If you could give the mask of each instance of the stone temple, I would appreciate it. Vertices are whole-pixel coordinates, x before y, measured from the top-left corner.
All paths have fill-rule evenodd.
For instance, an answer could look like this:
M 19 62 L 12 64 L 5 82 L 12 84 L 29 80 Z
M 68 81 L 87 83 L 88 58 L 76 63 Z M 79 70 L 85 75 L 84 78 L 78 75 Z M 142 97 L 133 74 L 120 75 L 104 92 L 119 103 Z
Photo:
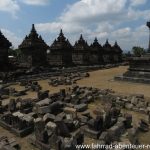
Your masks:
M 122 80 L 129 81 L 144 83 L 148 83 L 149 85 L 150 81 L 150 38 L 149 40 L 149 45 L 148 50 L 146 54 L 140 57 L 133 57 L 129 59 L 129 67 L 128 71 L 123 74 L 122 76 L 118 76 L 114 78 L 116 79 Z M 147 25 L 150 30 L 150 22 L 147 22 Z
M 56 38 L 50 47 L 48 57 L 48 61 L 50 65 L 57 66 L 66 66 L 70 65 L 71 67 L 72 61 L 72 50 L 73 48 L 68 39 L 67 40 L 63 33 L 62 28 L 60 32 L 60 33 L 57 39 Z
M 9 62 L 8 61 L 8 48 L 9 50 L 10 46 L 12 46 L 12 45 L 2 33 L 0 31 L 0 70 L 3 70 L 7 68 L 5 67 L 7 67 Z
M 47 66 L 47 65 L 51 67 L 56 66 L 61 67 L 84 66 L 93 65 L 97 65 L 116 64 L 122 62 L 122 51 L 120 47 L 117 43 L 116 41 L 114 45 L 113 44 L 112 46 L 107 39 L 106 42 L 103 46 L 98 41 L 96 37 L 93 42 L 90 46 L 84 38 L 82 34 L 81 34 L 79 38 L 75 43 L 76 44 L 72 45 L 63 33 L 62 28 L 58 36 L 50 46 L 48 46 L 42 38 L 37 32 L 35 28 L 34 23 L 28 36 L 27 34 L 18 48 L 20 50 L 20 54 L 16 61 L 18 65 L 19 63 L 19 67 L 26 68 L 36 67 L 41 66 Z M 6 68 L 6 64 L 8 64 L 8 50 L 11 45 L 11 43 L 5 38 L 1 32 L 0 33 L 0 64 L 5 68 Z
M 103 56 L 104 51 L 103 50 L 103 46 L 102 48 L 101 43 L 100 45 L 97 39 L 98 38 L 95 38 L 94 41 L 90 46 L 91 51 L 90 56 L 90 62 L 93 64 L 103 64 L 104 63 Z
M 90 62 L 90 58 L 89 60 L 90 54 L 90 48 L 87 42 L 88 41 L 85 41 L 81 33 L 79 40 L 75 42 L 75 43 L 72 55 L 73 60 L 74 64 L 79 65 L 88 65 Z
M 48 47 L 48 46 L 44 41 L 41 36 L 38 35 L 35 29 L 34 25 L 33 23 L 32 28 L 30 34 L 27 36 L 25 38 L 21 44 L 20 46 L 19 44 L 19 48 L 21 51 L 21 57 L 20 59 L 21 63 L 25 65 L 25 67 L 40 66 L 42 65 L 43 66 L 47 64 L 46 57 L 47 59 L 47 52 L 46 54 Z

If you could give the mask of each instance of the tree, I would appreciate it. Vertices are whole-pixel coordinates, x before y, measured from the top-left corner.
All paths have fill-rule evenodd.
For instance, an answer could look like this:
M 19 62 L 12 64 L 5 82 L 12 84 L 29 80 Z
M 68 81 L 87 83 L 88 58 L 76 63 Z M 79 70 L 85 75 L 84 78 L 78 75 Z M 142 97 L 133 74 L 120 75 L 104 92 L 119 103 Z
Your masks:
M 136 47 L 136 46 L 132 48 L 132 51 L 134 55 L 135 56 L 139 57 L 145 53 L 145 52 L 144 48 L 140 47 Z
M 21 50 L 19 49 L 15 49 L 16 57 L 20 57 L 21 54 Z
M 13 47 L 12 47 L 8 49 L 8 55 L 11 56 L 16 56 L 16 53 Z

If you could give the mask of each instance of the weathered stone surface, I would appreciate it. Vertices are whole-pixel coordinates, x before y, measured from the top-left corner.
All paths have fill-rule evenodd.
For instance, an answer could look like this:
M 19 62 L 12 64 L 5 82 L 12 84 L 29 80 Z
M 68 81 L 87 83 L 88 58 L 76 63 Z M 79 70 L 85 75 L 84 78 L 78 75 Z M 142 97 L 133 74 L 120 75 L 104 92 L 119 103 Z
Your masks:
M 83 130 L 85 135 L 89 137 L 94 139 L 98 139 L 100 135 L 100 131 L 96 131 L 88 128 L 87 126 L 83 126 Z
M 65 107 L 64 109 L 64 113 L 65 113 L 72 116 L 69 116 L 73 119 L 75 119 L 77 116 L 77 110 L 74 108 Z
M 128 135 L 129 141 L 133 144 L 138 144 L 138 137 L 137 136 L 138 132 L 138 128 L 130 128 L 132 129 L 128 129 Z
M 108 133 L 112 141 L 118 140 L 121 134 L 125 131 L 124 124 L 123 122 L 118 122 L 117 124 L 111 127 L 108 131 Z
M 47 123 L 50 121 L 54 122 L 55 118 L 56 119 L 55 115 L 48 113 L 43 116 L 43 120 L 46 124 Z
M 77 111 L 78 112 L 82 112 L 88 109 L 86 108 L 88 107 L 87 104 L 78 104 L 80 105 L 75 105 L 74 107 Z
M 143 119 L 142 118 L 139 124 L 139 129 L 144 132 L 148 132 L 149 130 L 149 125 L 147 121 Z
M 105 132 L 102 132 L 99 138 L 100 141 L 105 141 L 105 143 L 109 143 L 110 142 L 110 138 L 108 132 L 104 131 Z
M 130 103 L 126 103 L 125 106 L 126 109 L 132 110 L 133 108 L 133 104 Z
M 57 131 L 56 130 L 57 125 L 54 123 L 50 121 L 46 124 L 47 129 L 53 132 Z
M 41 36 L 38 35 L 35 29 L 34 25 L 33 23 L 32 28 L 30 34 L 27 36 L 25 38 L 21 44 L 19 46 L 20 51 L 21 49 L 21 54 L 22 58 L 20 60 L 20 64 L 21 62 L 22 66 L 26 67 L 39 66 L 45 66 L 47 63 L 46 55 L 46 51 L 48 48 L 47 44 L 44 41 Z M 35 50 L 36 48 L 36 52 Z
M 126 128 L 131 128 L 132 126 L 132 115 L 130 114 L 125 114 L 125 117 L 126 121 L 124 121 L 124 123 Z
M 49 90 L 45 90 L 47 91 L 40 91 L 37 93 L 38 99 L 42 100 L 49 97 Z
M 10 138 L 3 136 L 4 137 L 0 137 L 0 150 L 19 150 L 21 148 L 14 138 Z

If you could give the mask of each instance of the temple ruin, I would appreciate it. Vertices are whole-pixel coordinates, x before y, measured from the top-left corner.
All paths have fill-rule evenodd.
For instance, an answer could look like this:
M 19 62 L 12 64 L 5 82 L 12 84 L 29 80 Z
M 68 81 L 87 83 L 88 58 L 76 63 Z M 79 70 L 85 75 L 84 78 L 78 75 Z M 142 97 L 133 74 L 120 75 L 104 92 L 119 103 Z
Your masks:
M 0 70 L 6 70 L 6 69 L 8 66 L 9 61 L 8 58 L 8 50 L 12 45 L 8 40 L 2 33 L 0 30 Z
M 32 28 L 29 35 L 25 37 L 25 38 L 21 44 L 20 43 L 19 48 L 21 51 L 21 58 L 19 58 L 19 61 L 24 65 L 22 66 L 28 67 L 37 66 L 41 66 L 41 65 L 43 66 L 47 64 L 46 57 L 47 59 L 46 52 L 48 48 L 48 46 L 44 41 L 41 36 L 39 36 L 35 29 L 34 25 L 33 23 Z

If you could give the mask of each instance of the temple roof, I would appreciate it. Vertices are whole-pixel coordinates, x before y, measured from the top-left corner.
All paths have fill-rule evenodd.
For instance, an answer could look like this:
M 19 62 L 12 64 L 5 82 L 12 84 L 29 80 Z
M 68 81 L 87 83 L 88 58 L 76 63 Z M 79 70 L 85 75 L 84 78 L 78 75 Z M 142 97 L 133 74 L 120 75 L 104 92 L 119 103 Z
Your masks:
M 85 41 L 81 33 L 79 40 L 75 42 L 74 49 L 77 50 L 85 50 L 89 49 L 89 44 L 88 46 L 87 41 Z
M 108 41 L 108 39 L 106 39 L 106 41 L 104 45 L 102 46 L 105 48 L 111 48 L 111 46 Z
M 12 46 L 12 43 L 8 41 L 8 39 L 3 35 L 1 31 L 0 32 L 0 47 L 6 48 L 10 48 L 8 47 Z
M 102 49 L 102 47 L 99 43 L 97 39 L 98 38 L 95 38 L 93 43 L 92 43 L 90 47 L 91 47 L 91 50 L 97 50 L 97 51 L 101 49 Z
M 40 35 L 39 36 L 35 28 L 34 24 L 32 24 L 32 28 L 28 36 L 26 34 L 26 36 L 23 41 L 19 46 L 19 48 L 24 48 L 39 47 L 48 48 L 47 44 L 46 44 Z
M 115 43 L 113 47 L 114 51 L 120 53 L 122 53 L 122 50 L 118 44 L 116 40 Z
M 105 52 L 111 52 L 113 50 L 112 47 L 108 41 L 108 39 L 106 39 L 106 41 L 104 45 L 103 46 Z
M 72 46 L 69 41 L 68 38 L 67 40 L 63 33 L 62 29 L 61 28 L 58 38 L 57 36 L 57 40 L 56 38 L 50 47 L 50 49 L 61 49 L 68 48 L 66 49 L 71 48 L 72 48 Z

